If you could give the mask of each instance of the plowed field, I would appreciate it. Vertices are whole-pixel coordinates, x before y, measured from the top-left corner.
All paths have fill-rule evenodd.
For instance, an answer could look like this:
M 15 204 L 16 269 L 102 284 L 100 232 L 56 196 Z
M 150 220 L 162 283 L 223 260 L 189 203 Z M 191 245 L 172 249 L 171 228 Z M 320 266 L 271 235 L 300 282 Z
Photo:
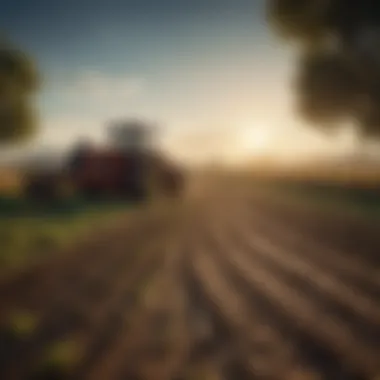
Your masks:
M 1 333 L 0 338 L 0 379 L 60 379 L 96 380 L 265 379 L 374 379 L 380 375 L 380 229 L 354 220 L 330 218 L 304 211 L 290 210 L 259 201 L 253 197 L 229 195 L 190 201 L 161 212 L 147 212 L 135 221 L 127 220 L 67 252 L 0 284 Z

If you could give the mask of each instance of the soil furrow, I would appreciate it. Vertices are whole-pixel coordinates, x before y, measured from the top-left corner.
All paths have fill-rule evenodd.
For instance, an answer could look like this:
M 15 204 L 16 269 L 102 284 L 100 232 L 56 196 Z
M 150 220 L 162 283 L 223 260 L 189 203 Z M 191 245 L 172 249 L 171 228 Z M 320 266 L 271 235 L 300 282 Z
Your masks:
M 230 343 L 235 354 L 235 361 L 228 364 L 227 368 L 234 368 L 235 374 L 250 379 L 257 376 L 265 378 L 280 379 L 291 374 L 299 375 L 307 370 L 299 367 L 292 346 L 278 335 L 265 321 L 258 319 L 253 310 L 233 285 L 224 268 L 219 266 L 218 251 L 210 255 L 211 246 L 204 246 L 194 259 L 194 267 L 202 287 L 210 302 L 217 307 L 219 316 L 225 325 L 231 339 Z
M 364 344 L 359 344 L 350 330 L 340 323 L 339 319 L 332 318 L 321 310 L 307 297 L 303 295 L 301 290 L 293 288 L 276 278 L 276 274 L 264 266 L 257 260 L 247 260 L 247 254 L 240 249 L 230 244 L 224 238 L 219 250 L 225 254 L 219 256 L 235 283 L 240 285 L 241 290 L 251 297 L 257 308 L 262 311 L 266 310 L 266 317 L 270 320 L 299 345 L 299 352 L 307 355 L 328 378 L 335 378 L 343 376 L 348 379 L 366 378 L 377 374 L 379 370 L 378 356 Z
M 240 223 L 233 232 L 236 246 L 244 249 L 252 253 L 248 258 L 255 262 L 259 260 L 261 264 L 274 272 L 278 278 L 283 279 L 284 283 L 288 283 L 300 289 L 321 305 L 326 312 L 330 311 L 346 323 L 350 323 L 353 329 L 358 329 L 359 335 L 366 335 L 368 339 L 376 344 L 380 339 L 380 307 L 377 301 L 360 292 L 354 285 L 341 282 L 331 270 L 327 271 L 315 266 L 302 257 L 302 253 L 290 251 L 260 235 L 252 232 L 250 228 L 245 227 Z
M 364 257 L 355 256 L 348 254 L 347 250 L 343 250 L 326 241 L 323 237 L 317 239 L 310 236 L 311 232 L 305 231 L 303 225 L 305 220 L 301 219 L 298 222 L 293 220 L 287 221 L 270 214 L 266 214 L 262 211 L 258 210 L 246 208 L 240 216 L 249 219 L 248 223 L 252 231 L 273 241 L 276 241 L 281 247 L 290 251 L 296 250 L 306 257 L 315 265 L 321 266 L 321 269 L 330 269 L 334 270 L 334 274 L 341 277 L 360 280 L 365 283 L 380 295 L 380 276 L 379 267 L 375 265 Z M 367 245 L 378 245 L 378 239 L 372 241 L 368 241 Z M 357 253 L 366 252 L 366 245 Z M 328 220 L 324 223 L 329 223 Z

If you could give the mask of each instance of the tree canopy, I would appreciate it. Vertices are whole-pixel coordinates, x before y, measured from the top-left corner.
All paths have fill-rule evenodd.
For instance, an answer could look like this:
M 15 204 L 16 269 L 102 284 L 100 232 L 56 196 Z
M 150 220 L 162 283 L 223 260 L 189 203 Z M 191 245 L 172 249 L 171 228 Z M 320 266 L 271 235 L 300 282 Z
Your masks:
M 32 59 L 22 51 L 16 48 L 7 41 L 0 41 L 0 143 L 11 143 L 22 142 L 32 137 L 36 129 L 36 114 L 33 105 L 33 96 L 38 89 L 39 79 L 36 68 Z
M 380 137 L 380 1 L 374 0 L 349 1 L 345 0 L 267 0 L 268 19 L 270 24 L 279 35 L 296 46 L 298 53 L 297 71 L 295 82 L 298 110 L 306 119 L 330 130 L 344 121 L 354 121 L 363 135 L 371 137 Z

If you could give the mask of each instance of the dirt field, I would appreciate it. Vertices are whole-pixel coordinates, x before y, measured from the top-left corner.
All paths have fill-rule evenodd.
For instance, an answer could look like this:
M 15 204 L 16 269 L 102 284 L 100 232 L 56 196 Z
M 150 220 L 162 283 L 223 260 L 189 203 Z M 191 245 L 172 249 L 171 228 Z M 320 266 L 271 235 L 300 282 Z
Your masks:
M 197 197 L 163 211 L 145 212 L 133 221 L 129 219 L 76 248 L 0 285 L 0 308 L 2 328 L 0 339 L 0 379 L 152 380 L 219 379 L 314 379 L 376 379 L 380 372 L 380 228 L 347 218 L 327 217 L 300 210 L 295 211 L 244 193 L 219 191 L 211 197 Z

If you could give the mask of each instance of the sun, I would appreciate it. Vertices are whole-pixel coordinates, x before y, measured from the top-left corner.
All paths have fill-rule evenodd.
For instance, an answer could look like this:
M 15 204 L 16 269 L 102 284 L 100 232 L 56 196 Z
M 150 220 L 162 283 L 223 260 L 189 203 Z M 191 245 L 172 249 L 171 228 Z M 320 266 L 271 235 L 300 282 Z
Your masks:
M 252 127 L 246 127 L 242 129 L 239 140 L 239 144 L 241 149 L 250 153 L 255 154 L 258 149 L 261 152 L 265 151 L 269 146 L 270 140 L 270 136 L 268 132 L 265 128 L 261 127 L 254 126 Z
M 273 137 L 268 129 L 250 124 L 243 124 L 237 131 L 233 147 L 226 156 L 228 156 L 229 160 L 234 162 L 241 163 L 254 158 L 272 155 L 273 151 Z

